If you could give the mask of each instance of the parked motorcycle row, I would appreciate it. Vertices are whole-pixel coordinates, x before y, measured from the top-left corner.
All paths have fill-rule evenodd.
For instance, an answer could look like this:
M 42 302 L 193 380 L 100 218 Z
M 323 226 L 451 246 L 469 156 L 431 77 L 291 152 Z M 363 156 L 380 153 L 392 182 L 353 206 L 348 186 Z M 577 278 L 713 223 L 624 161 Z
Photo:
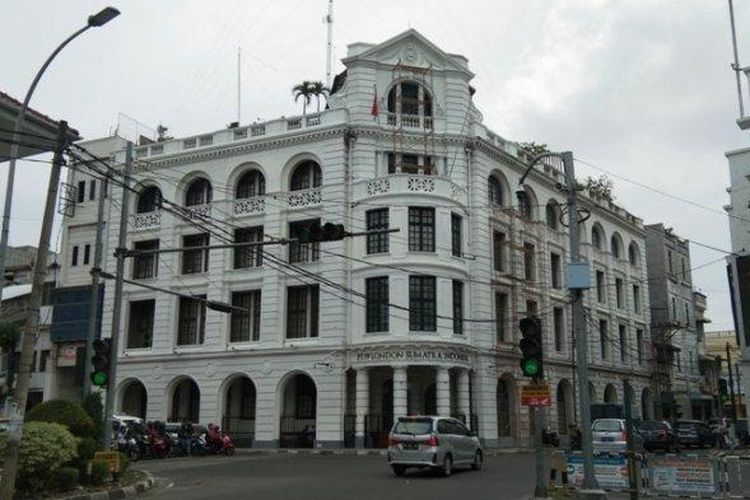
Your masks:
M 149 458 L 162 458 L 186 456 L 222 455 L 233 456 L 235 449 L 231 437 L 214 424 L 210 424 L 206 427 L 200 425 L 188 423 L 178 424 L 161 422 L 157 421 L 144 423 L 138 420 L 114 420 L 113 425 L 113 447 L 124 454 L 132 461 Z

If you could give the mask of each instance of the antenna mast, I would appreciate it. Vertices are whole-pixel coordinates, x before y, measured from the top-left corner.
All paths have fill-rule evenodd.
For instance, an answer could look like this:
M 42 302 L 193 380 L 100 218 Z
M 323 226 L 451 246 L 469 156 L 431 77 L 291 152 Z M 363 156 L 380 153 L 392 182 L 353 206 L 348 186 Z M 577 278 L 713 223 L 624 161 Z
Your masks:
M 241 46 L 238 46 L 237 57 L 237 120 L 238 124 L 241 124 Z
M 328 13 L 325 19 L 327 26 L 327 42 L 326 65 L 326 86 L 330 89 L 332 81 L 331 75 L 332 71 L 332 48 L 333 26 L 333 0 L 328 0 Z

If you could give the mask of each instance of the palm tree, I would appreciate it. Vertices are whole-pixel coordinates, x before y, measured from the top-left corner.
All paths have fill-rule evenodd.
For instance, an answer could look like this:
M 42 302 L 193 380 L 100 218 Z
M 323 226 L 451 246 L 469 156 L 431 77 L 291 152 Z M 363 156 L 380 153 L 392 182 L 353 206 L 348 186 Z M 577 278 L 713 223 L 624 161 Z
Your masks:
M 324 85 L 322 81 L 314 81 L 310 83 L 310 87 L 311 94 L 315 96 L 317 100 L 317 112 L 321 111 L 320 110 L 320 99 L 322 95 L 326 97 L 329 95 L 330 89 Z
M 304 80 L 303 82 L 293 87 L 292 91 L 294 95 L 295 103 L 301 96 L 303 99 L 303 115 L 307 114 L 306 113 L 306 107 L 310 102 L 311 97 L 312 93 L 310 81 Z

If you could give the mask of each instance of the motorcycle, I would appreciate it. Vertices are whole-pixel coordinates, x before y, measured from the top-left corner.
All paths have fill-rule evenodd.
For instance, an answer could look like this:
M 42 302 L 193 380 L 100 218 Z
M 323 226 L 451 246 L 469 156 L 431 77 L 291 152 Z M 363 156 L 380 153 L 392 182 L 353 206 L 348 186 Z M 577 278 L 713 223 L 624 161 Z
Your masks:
M 171 441 L 166 432 L 162 432 L 159 425 L 155 424 L 148 428 L 147 434 L 150 445 L 151 454 L 158 458 L 164 458 L 171 455 L 173 447 Z
M 119 451 L 126 455 L 130 461 L 134 462 L 139 460 L 141 456 L 140 448 L 135 438 L 126 425 L 116 424 L 114 431 L 114 447 Z
M 205 437 L 208 448 L 214 453 L 229 456 L 234 455 L 235 448 L 232 439 L 226 431 L 222 432 L 219 427 L 212 424 L 209 424 Z

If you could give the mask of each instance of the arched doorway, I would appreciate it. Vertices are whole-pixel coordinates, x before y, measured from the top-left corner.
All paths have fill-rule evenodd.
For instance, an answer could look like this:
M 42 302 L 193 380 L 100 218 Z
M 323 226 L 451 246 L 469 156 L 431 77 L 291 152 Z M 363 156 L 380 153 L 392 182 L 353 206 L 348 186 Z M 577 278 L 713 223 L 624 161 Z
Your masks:
M 617 392 L 615 388 L 612 384 L 608 384 L 605 388 L 604 395 L 604 403 L 617 403 L 618 399 Z
M 184 378 L 174 386 L 171 396 L 171 401 L 170 412 L 168 420 L 172 422 L 181 422 L 186 420 L 193 423 L 199 423 L 200 399 L 200 392 L 196 382 L 189 378 Z
M 643 420 L 653 420 L 654 417 L 653 414 L 654 407 L 650 389 L 645 387 L 642 392 L 641 401 L 641 408 L 642 416 Z
M 596 395 L 596 391 L 595 387 L 593 383 L 589 382 L 588 387 L 589 396 L 589 400 L 592 404 L 597 402 Z
M 568 429 L 571 424 L 573 424 L 573 404 L 572 387 L 570 383 L 567 379 L 562 379 L 558 385 L 557 390 L 557 400 L 558 430 L 559 434 L 568 434 Z
M 314 381 L 307 374 L 299 373 L 289 377 L 282 383 L 281 394 L 281 411 L 279 443 L 281 448 L 310 448 L 314 447 L 316 431 L 317 390 Z
M 513 446 L 514 430 L 514 417 L 517 410 L 515 407 L 515 384 L 512 378 L 508 376 L 502 376 L 498 381 L 496 392 L 497 420 L 498 436 L 500 446 Z
M 126 415 L 137 417 L 146 420 L 147 398 L 147 394 L 145 386 L 138 380 L 132 380 L 125 386 L 122 392 L 122 397 L 120 407 L 120 412 Z
M 236 447 L 251 447 L 254 440 L 255 432 L 256 400 L 256 389 L 251 379 L 245 376 L 236 376 L 227 387 L 225 391 L 222 424 L 222 428 L 230 434 Z

